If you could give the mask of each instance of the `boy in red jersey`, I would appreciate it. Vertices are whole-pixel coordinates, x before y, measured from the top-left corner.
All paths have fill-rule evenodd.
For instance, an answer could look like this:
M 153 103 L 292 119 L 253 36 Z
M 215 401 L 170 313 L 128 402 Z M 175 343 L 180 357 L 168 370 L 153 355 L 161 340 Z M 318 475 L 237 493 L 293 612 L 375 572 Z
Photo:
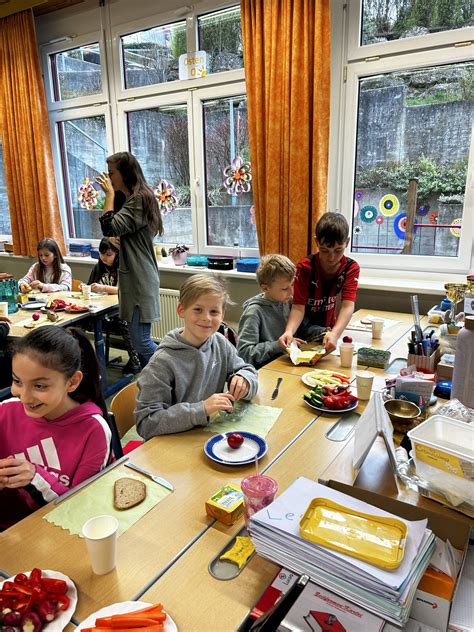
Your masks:
M 354 309 L 360 268 L 357 262 L 345 256 L 344 251 L 349 242 L 349 227 L 346 220 L 340 213 L 326 212 L 317 223 L 315 230 L 315 238 L 319 251 L 304 258 L 298 264 L 295 278 L 293 303 L 284 334 L 278 339 L 283 348 L 288 348 L 294 338 L 306 340 L 315 339 L 329 329 L 324 336 L 323 343 L 327 354 L 335 349 L 339 337 L 351 319 Z M 340 294 L 341 302 L 339 313 L 336 312 L 336 304 Z

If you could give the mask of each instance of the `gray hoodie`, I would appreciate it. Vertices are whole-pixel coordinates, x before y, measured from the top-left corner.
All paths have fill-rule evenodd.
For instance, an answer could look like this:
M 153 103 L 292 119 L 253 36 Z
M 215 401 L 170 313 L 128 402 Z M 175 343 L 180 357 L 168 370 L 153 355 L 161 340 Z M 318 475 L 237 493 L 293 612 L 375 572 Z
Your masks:
M 253 366 L 247 364 L 237 355 L 236 350 L 220 333 L 214 333 L 199 349 L 188 342 L 180 335 L 181 329 L 175 329 L 165 336 L 148 364 L 143 370 L 138 380 L 139 391 L 137 397 L 135 415 L 137 431 L 146 440 L 157 435 L 179 432 L 205 425 L 209 422 L 204 406 L 204 400 L 216 393 L 223 392 L 225 383 L 235 374 L 242 375 L 250 385 L 249 392 L 245 399 L 250 400 L 256 395 L 258 384 L 257 373 Z
M 260 294 L 246 301 L 243 306 L 243 312 L 239 323 L 238 336 L 238 353 L 244 360 L 252 364 L 257 368 L 269 362 L 284 353 L 278 342 L 278 338 L 284 333 L 291 308 L 291 304 L 287 303 L 272 301 L 265 298 Z

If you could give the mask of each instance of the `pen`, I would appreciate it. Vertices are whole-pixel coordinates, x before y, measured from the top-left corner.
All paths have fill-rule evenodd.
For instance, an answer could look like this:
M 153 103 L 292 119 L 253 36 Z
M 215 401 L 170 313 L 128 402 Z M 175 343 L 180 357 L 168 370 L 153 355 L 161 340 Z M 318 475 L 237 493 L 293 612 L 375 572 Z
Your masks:
M 431 354 L 431 341 L 428 337 L 428 339 L 424 339 L 422 342 L 423 351 L 425 356 L 430 356 Z
M 414 355 L 416 354 L 416 350 L 414 342 L 408 342 L 408 349 L 410 354 Z

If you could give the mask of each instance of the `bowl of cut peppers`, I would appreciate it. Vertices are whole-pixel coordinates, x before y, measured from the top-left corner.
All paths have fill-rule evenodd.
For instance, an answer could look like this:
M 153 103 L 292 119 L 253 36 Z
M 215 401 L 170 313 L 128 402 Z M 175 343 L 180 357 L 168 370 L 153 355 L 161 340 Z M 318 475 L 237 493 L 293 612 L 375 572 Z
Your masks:
M 57 632 L 64 629 L 69 622 L 75 609 L 77 601 L 77 593 L 74 583 L 65 575 L 60 572 L 35 568 L 29 572 L 19 573 L 15 576 L 0 583 L 0 631 L 5 632 Z

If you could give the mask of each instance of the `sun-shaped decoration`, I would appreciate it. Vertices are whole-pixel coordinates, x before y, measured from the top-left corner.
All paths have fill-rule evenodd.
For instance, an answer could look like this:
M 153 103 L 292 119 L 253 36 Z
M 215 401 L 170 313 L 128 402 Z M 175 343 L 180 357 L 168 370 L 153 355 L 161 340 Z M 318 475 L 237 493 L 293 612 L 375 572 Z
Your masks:
M 153 188 L 154 193 L 157 200 L 160 211 L 164 215 L 171 213 L 176 207 L 177 203 L 177 199 L 175 193 L 175 187 L 164 179 L 160 179 L 158 186 Z
M 224 178 L 223 184 L 228 194 L 236 196 L 244 193 L 248 193 L 251 189 L 251 182 L 252 178 L 250 162 L 244 162 L 242 158 L 238 156 L 232 162 L 232 163 L 223 170 Z
M 462 218 L 457 218 L 453 220 L 452 219 L 451 225 L 452 223 L 452 227 L 449 229 L 451 234 L 455 237 L 460 238 L 461 236 Z
M 83 184 L 78 187 L 78 191 L 77 198 L 80 204 L 81 208 L 85 208 L 90 210 L 95 208 L 100 194 L 94 188 L 88 177 L 83 178 Z

